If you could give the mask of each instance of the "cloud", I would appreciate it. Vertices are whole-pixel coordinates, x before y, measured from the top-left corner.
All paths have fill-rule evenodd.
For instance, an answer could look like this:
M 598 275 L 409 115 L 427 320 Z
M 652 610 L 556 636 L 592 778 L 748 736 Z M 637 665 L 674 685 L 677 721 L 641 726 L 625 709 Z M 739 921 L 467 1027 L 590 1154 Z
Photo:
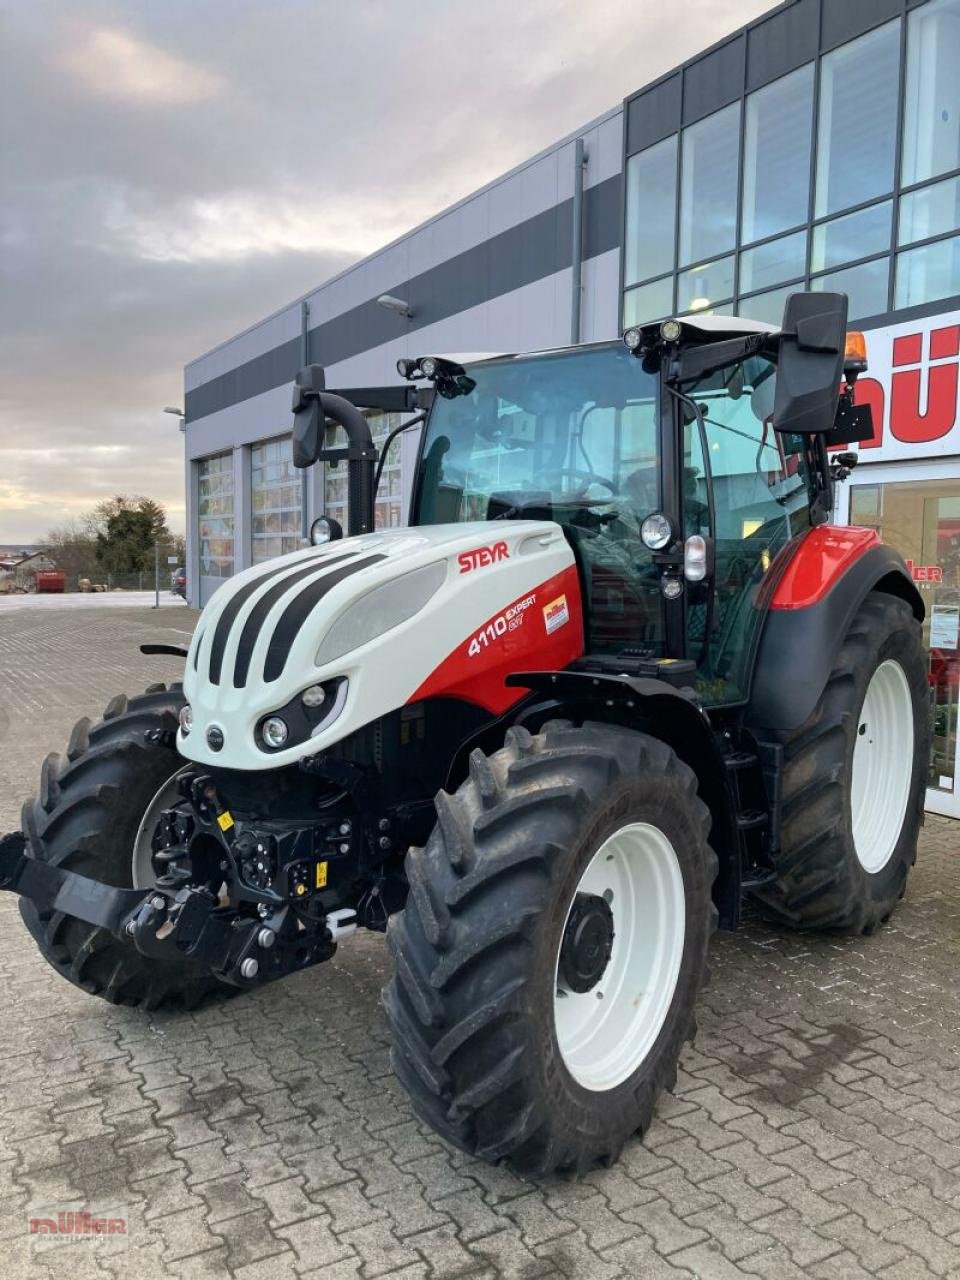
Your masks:
M 66 71 L 73 74 L 91 95 L 147 106 L 186 106 L 201 103 L 224 92 L 227 82 L 224 76 L 181 59 L 117 29 L 102 28 L 88 32 L 79 43 L 61 51 L 59 62 Z
M 768 1 L 687 0 L 680 23 L 660 6 L 577 0 L 408 0 L 401 10 L 389 0 L 347 5 L 331 0 L 77 0 L 5 5 L 0 115 L 0 542 L 32 541 L 53 523 L 113 492 L 144 492 L 183 510 L 182 438 L 162 406 L 181 403 L 184 363 L 517 164 L 768 6 Z M 265 437 L 285 424 L 264 422 Z
M 159 262 L 237 261 L 256 255 L 291 251 L 301 253 L 315 252 L 319 247 L 353 260 L 366 255 L 401 234 L 412 222 L 405 207 L 384 207 L 383 202 L 370 197 L 327 201 L 322 207 L 305 208 L 294 192 L 280 191 L 268 195 L 252 192 L 238 193 L 220 198 L 200 198 L 184 202 L 179 219 L 157 216 L 120 207 L 107 217 L 105 232 L 143 259 Z

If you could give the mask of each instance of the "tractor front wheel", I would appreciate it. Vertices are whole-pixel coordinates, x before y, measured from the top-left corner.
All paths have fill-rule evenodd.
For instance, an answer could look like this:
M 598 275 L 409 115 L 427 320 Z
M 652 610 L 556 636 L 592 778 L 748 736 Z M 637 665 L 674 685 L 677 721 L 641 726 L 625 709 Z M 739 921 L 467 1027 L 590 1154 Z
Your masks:
M 927 667 L 920 626 L 907 602 L 872 591 L 856 613 L 821 698 L 805 724 L 782 739 L 784 756 L 781 847 L 774 863 L 779 877 L 754 895 L 763 912 L 775 921 L 798 928 L 870 933 L 890 915 L 903 893 L 916 853 L 923 813 L 930 740 Z
M 405 909 L 390 921 L 389 940 L 397 969 L 384 997 L 393 1035 L 393 1063 L 419 1114 L 450 1142 L 491 1162 L 504 1158 L 523 1173 L 587 1167 L 614 1158 L 628 1137 L 648 1127 L 659 1091 L 673 1086 L 681 1046 L 694 1033 L 694 1003 L 705 972 L 706 947 L 716 919 L 710 892 L 718 864 L 707 843 L 710 815 L 697 795 L 695 776 L 666 745 L 646 735 L 609 725 L 551 722 L 536 737 L 520 727 L 509 731 L 505 747 L 488 758 L 474 751 L 469 777 L 454 795 L 438 795 L 438 823 L 425 848 L 410 851 L 407 864 L 410 892 Z
M 75 726 L 64 758 L 53 753 L 44 760 L 38 797 L 24 804 L 22 820 L 29 855 L 113 886 L 145 888 L 153 882 L 150 854 L 152 838 L 162 810 L 176 802 L 176 789 L 171 783 L 185 763 L 171 743 L 183 697 L 180 686 L 158 684 L 137 697 L 116 696 L 95 724 L 84 718 Z M 211 995 L 228 996 L 237 992 L 195 962 L 149 959 L 105 929 L 87 924 L 59 911 L 41 910 L 25 897 L 20 902 L 21 914 L 45 960 L 62 976 L 85 991 L 114 1003 L 148 1008 L 169 1007 L 192 1008 Z

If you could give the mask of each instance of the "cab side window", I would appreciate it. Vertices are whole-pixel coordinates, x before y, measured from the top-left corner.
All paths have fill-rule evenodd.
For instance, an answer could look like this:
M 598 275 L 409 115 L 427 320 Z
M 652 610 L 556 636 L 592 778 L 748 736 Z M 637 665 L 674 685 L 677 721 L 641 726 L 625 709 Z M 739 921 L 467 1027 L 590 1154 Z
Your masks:
M 699 533 L 714 537 L 715 571 L 712 599 L 707 586 L 688 592 L 688 652 L 700 660 L 701 691 L 709 704 L 739 702 L 749 695 L 749 674 L 763 616 L 757 591 L 775 555 L 789 540 L 810 525 L 807 471 L 799 441 L 776 434 L 771 425 L 776 366 L 764 359 L 756 357 L 683 389 L 700 407 L 703 417 L 702 431 L 696 420 L 686 422 L 684 450 L 684 535 Z M 710 530 L 711 496 L 716 528 Z

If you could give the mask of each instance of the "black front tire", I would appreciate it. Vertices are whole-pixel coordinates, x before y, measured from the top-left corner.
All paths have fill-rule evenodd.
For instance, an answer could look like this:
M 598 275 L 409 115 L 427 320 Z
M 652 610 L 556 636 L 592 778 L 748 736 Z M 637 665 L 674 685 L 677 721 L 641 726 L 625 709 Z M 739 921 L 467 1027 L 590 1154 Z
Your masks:
M 909 871 L 914 863 L 923 816 L 930 743 L 928 665 L 920 624 L 907 602 L 881 592 L 871 592 L 855 615 L 820 700 L 806 723 L 792 733 L 780 735 L 784 753 L 781 846 L 775 860 L 777 879 L 753 895 L 764 914 L 774 922 L 801 929 L 829 930 L 857 934 L 871 933 L 889 917 L 905 890 Z M 913 759 L 905 814 L 889 859 L 878 871 L 868 871 L 856 850 L 851 803 L 851 780 L 861 712 L 869 683 L 880 665 L 889 659 L 900 665 L 909 687 L 913 724 Z
M 659 1091 L 673 1086 L 680 1049 L 695 1031 L 694 1004 L 705 973 L 706 948 L 717 917 L 710 894 L 718 863 L 707 843 L 710 815 L 697 795 L 695 775 L 661 741 L 613 725 L 550 723 L 536 737 L 521 728 L 509 730 L 505 747 L 488 758 L 474 751 L 468 779 L 454 795 L 437 796 L 438 823 L 425 848 L 411 850 L 406 863 L 411 890 L 404 911 L 391 919 L 388 937 L 396 972 L 383 997 L 393 1035 L 392 1062 L 419 1115 L 452 1144 L 489 1161 L 506 1159 L 521 1172 L 540 1173 L 613 1161 L 626 1139 L 649 1126 Z M 558 948 L 579 877 L 609 834 L 637 821 L 656 827 L 670 841 L 682 874 L 683 948 L 671 1002 L 655 1040 L 635 1070 L 612 1089 L 584 1088 L 570 1072 L 558 1044 L 554 1013 Z
M 95 724 L 84 718 L 73 728 L 65 759 L 53 753 L 43 762 L 39 795 L 25 804 L 21 817 L 29 855 L 116 887 L 133 887 L 133 846 L 141 820 L 156 792 L 185 764 L 171 743 L 183 697 L 181 686 L 157 684 L 138 697 L 116 696 Z M 59 974 L 84 991 L 114 1003 L 152 1009 L 163 1007 L 193 1008 L 210 996 L 227 997 L 238 990 L 216 979 L 209 970 L 188 961 L 168 962 L 146 957 L 108 931 L 55 911 L 40 911 L 30 899 L 20 899 L 20 912 L 42 955 Z M 146 734 L 157 729 L 164 735 L 159 741 L 147 741 Z

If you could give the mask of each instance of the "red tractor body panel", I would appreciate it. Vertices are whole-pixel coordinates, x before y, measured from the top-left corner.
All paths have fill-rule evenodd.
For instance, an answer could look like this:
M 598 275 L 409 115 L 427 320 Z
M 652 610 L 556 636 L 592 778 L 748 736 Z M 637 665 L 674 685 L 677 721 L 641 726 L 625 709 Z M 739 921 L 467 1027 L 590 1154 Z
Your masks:
M 801 539 L 778 583 L 770 604 L 771 609 L 791 610 L 804 609 L 820 602 L 860 556 L 881 542 L 875 530 L 865 528 L 819 525 L 809 530 Z
M 526 694 L 526 689 L 506 686 L 504 677 L 518 670 L 561 670 L 583 654 L 583 621 L 580 585 L 576 566 L 570 566 L 494 614 L 480 628 L 464 636 L 461 642 L 412 694 L 409 703 L 432 697 L 456 697 L 499 715 Z

